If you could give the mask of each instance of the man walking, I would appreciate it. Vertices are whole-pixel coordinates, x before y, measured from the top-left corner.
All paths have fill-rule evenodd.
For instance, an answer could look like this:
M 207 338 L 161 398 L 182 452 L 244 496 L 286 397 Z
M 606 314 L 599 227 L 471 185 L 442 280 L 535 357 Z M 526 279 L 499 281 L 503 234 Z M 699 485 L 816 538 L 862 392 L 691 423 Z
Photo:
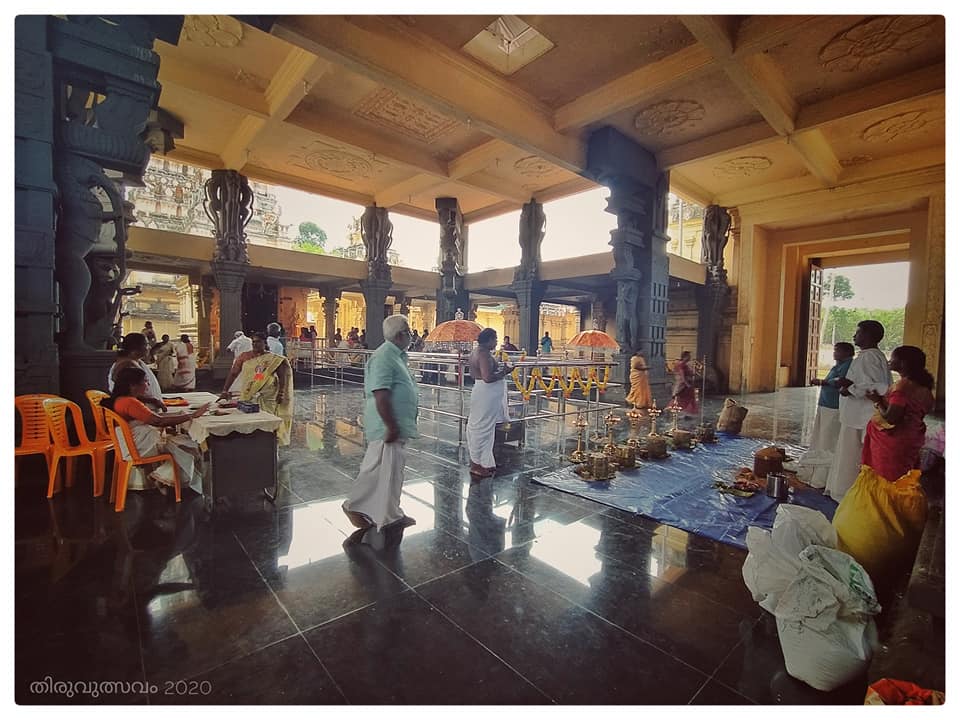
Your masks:
M 412 337 L 407 316 L 393 315 L 383 321 L 384 342 L 370 357 L 365 370 L 364 385 L 364 429 L 368 445 L 357 477 L 342 508 L 353 525 L 361 529 L 375 527 L 379 530 L 394 524 L 410 525 L 415 523 L 399 507 L 405 461 L 405 444 L 408 439 L 417 437 L 418 391 L 416 383 L 407 365 L 407 350 Z

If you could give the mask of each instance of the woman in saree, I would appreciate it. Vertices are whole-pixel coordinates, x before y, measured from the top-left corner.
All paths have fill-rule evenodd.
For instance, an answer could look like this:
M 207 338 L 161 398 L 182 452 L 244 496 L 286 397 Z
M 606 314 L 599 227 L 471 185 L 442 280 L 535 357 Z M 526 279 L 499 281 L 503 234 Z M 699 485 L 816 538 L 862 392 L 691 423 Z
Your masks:
M 648 377 L 648 368 L 644 358 L 640 352 L 636 352 L 631 358 L 630 367 L 630 391 L 626 398 L 626 402 L 638 408 L 648 408 L 651 404 L 651 394 Z
M 293 374 L 287 358 L 268 351 L 266 335 L 260 331 L 252 334 L 253 349 L 237 357 L 225 381 L 221 397 L 230 398 L 229 389 L 236 378 L 240 378 L 240 391 L 239 400 L 244 401 L 257 401 L 262 410 L 280 417 L 282 422 L 278 432 L 278 441 L 280 445 L 289 445 L 292 420 L 293 385 Z
M 694 371 L 691 365 L 691 355 L 689 351 L 684 351 L 679 360 L 675 362 L 673 369 L 675 377 L 672 394 L 684 415 L 693 415 L 699 413 L 699 407 L 696 396 L 694 380 L 695 378 Z
M 182 488 L 187 486 L 202 494 L 202 474 L 201 455 L 197 444 L 186 435 L 163 436 L 160 428 L 178 425 L 198 417 L 207 411 L 209 403 L 190 413 L 156 415 L 140 399 L 147 391 L 147 372 L 138 367 L 124 367 L 117 372 L 111 396 L 103 400 L 101 404 L 126 420 L 129 425 L 137 451 L 142 456 L 170 453 L 176 462 Z M 160 463 L 146 478 L 136 467 L 131 474 L 127 490 L 147 490 L 155 484 L 159 486 L 172 486 L 174 482 L 173 466 L 168 462 Z
M 868 466 L 888 481 L 895 482 L 910 471 L 919 467 L 919 453 L 925 441 L 926 427 L 922 418 L 933 409 L 935 401 L 932 392 L 934 381 L 932 375 L 925 369 L 926 355 L 920 348 L 913 346 L 901 346 L 893 350 L 889 363 L 890 370 L 900 373 L 900 380 L 892 386 L 884 397 L 871 390 L 865 395 L 876 404 L 877 411 L 867 425 L 861 463 Z

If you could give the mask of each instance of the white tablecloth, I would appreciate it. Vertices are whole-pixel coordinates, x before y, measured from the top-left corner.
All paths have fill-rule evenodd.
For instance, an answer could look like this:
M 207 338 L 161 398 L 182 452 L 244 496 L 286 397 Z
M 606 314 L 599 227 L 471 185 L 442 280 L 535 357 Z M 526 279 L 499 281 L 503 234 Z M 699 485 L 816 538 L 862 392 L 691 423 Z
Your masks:
M 209 403 L 213 404 L 220 398 L 216 395 L 208 392 L 186 392 L 184 393 L 165 393 L 161 396 L 164 399 L 181 398 L 185 400 L 189 403 L 189 408 L 194 409 L 204 404 Z M 173 409 L 185 406 L 173 406 Z
M 208 413 L 192 420 L 183 425 L 190 437 L 199 444 L 203 444 L 210 435 L 222 437 L 236 432 L 246 434 L 259 430 L 274 432 L 280 427 L 282 421 L 278 416 L 262 411 L 255 413 L 243 413 L 236 409 L 224 409 L 225 415 L 212 415 Z

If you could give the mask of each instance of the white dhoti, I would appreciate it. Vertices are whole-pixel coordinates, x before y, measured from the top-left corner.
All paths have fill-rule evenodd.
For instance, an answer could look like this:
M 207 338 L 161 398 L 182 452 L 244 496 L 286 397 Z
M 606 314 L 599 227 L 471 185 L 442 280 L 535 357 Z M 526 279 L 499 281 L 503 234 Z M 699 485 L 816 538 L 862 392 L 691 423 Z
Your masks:
M 824 493 L 839 502 L 853 485 L 860 471 L 862 452 L 865 434 L 865 429 L 846 426 L 841 424 L 839 429 L 836 447 L 832 464 Z
M 129 424 L 138 453 L 143 457 L 165 453 L 169 453 L 173 458 L 178 470 L 181 487 L 189 487 L 202 495 L 202 457 L 197 443 L 185 435 L 168 436 L 165 440 L 157 427 L 131 420 Z M 169 462 L 163 462 L 146 476 L 141 467 L 132 467 L 127 490 L 140 490 L 149 489 L 156 483 L 170 486 L 174 486 L 173 467 Z M 121 445 L 121 454 L 126 459 L 130 458 L 129 451 Z
M 384 527 L 402 519 L 406 516 L 400 508 L 400 500 L 405 462 L 404 442 L 385 443 L 381 440 L 374 440 L 369 443 L 356 479 L 342 507 L 345 511 L 358 513 L 365 516 L 380 530 Z
M 825 407 L 818 406 L 810 441 L 809 450 L 800 457 L 800 464 L 804 469 L 804 475 L 800 478 L 815 488 L 824 488 L 827 484 L 840 430 L 839 410 Z
M 478 379 L 473 386 L 469 416 L 467 426 L 467 438 L 468 450 L 471 462 L 488 469 L 494 468 L 496 464 L 493 452 L 496 424 L 510 421 L 507 399 L 507 389 L 505 380 L 501 379 L 491 384 Z

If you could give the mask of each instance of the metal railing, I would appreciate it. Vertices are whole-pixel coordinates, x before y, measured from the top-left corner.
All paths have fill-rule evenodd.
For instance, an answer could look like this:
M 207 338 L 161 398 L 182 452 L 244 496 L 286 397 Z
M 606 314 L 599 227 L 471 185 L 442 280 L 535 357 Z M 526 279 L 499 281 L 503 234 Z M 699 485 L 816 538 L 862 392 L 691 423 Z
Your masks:
M 566 353 L 553 353 L 543 356 L 529 356 L 520 361 L 520 353 L 507 353 L 517 358 L 512 360 L 522 392 L 517 387 L 517 380 L 508 376 L 508 406 L 511 412 L 511 422 L 552 421 L 557 423 L 557 452 L 562 455 L 566 434 L 566 419 L 581 412 L 594 417 L 597 433 L 603 433 L 602 413 L 621 406 L 615 403 L 603 402 L 598 384 L 593 383 L 584 397 L 571 397 L 560 382 L 549 383 L 553 368 L 558 368 L 567 382 L 574 368 L 581 368 L 586 374 L 593 367 L 599 376 L 605 367 L 608 372 L 617 362 L 612 358 L 581 359 L 566 357 Z M 469 355 L 464 353 L 408 352 L 408 364 L 421 391 L 418 405 L 420 412 L 455 421 L 458 429 L 457 444 L 463 444 L 465 427 L 469 417 L 466 406 L 473 381 L 469 371 Z M 348 385 L 362 385 L 367 361 L 374 351 L 363 349 L 314 347 L 299 346 L 291 362 L 299 373 L 309 375 L 312 390 L 319 379 L 342 389 Z M 530 382 L 533 372 L 538 367 L 544 376 L 546 388 Z M 619 383 L 606 382 L 605 388 L 619 387 Z

